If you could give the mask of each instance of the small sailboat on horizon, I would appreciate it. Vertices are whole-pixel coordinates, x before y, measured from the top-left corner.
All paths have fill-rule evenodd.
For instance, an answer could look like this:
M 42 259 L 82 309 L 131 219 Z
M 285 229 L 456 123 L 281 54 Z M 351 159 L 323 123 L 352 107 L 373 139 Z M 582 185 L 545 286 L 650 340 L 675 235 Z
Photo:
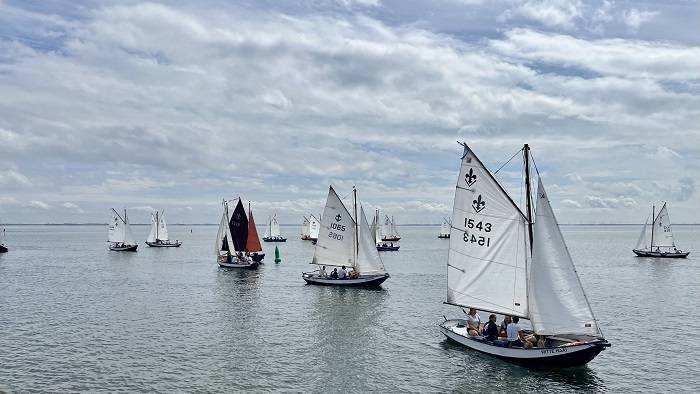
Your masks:
M 108 242 L 110 243 L 109 248 L 112 251 L 137 251 L 138 245 L 134 239 L 131 231 L 126 209 L 124 209 L 123 217 L 115 210 L 112 207 L 111 212 L 111 220 L 108 226 Z
M 263 237 L 263 241 L 268 242 L 286 242 L 287 239 L 281 235 L 280 226 L 275 214 L 270 216 L 268 222 L 265 233 Z
M 443 239 L 449 239 L 450 237 L 450 231 L 451 223 L 447 218 L 443 218 L 443 222 L 441 225 L 440 231 L 438 235 L 438 238 Z
M 538 368 L 559 368 L 585 365 L 610 345 L 603 335 L 595 318 L 560 230 L 542 181 L 539 177 L 534 216 L 532 206 L 529 146 L 525 145 L 521 151 L 524 162 L 526 214 L 513 200 L 468 146 L 463 144 L 464 150 L 454 201 L 447 268 L 447 297 L 446 304 L 529 320 L 537 343 L 488 339 L 480 334 L 470 336 L 465 319 L 446 319 L 438 328 L 447 338 L 467 347 L 519 365 Z
M 246 254 L 255 262 L 262 262 L 265 256 L 265 253 L 261 253 L 263 249 L 262 248 L 257 230 L 253 216 L 251 207 L 251 203 L 249 201 L 248 220 L 248 231 L 246 243 Z
M 648 248 L 645 247 L 647 240 L 646 236 L 648 224 L 648 218 L 646 220 L 633 252 L 639 257 L 674 258 L 686 258 L 690 252 L 681 250 L 676 248 L 670 220 L 665 201 L 662 208 L 655 217 L 654 206 L 652 206 L 652 211 L 651 216 L 653 219 L 651 231 L 651 240 Z
M 151 228 L 147 239 L 145 243 L 150 247 L 180 247 L 182 243 L 178 240 L 172 241 L 169 240 L 169 235 L 165 219 L 164 210 L 159 213 L 158 211 L 151 213 Z
M 400 241 L 401 237 L 398 232 L 395 220 L 393 216 L 390 219 L 388 215 L 385 215 L 384 225 L 381 228 L 382 232 L 382 236 L 381 240 L 385 242 L 395 242 Z
M 217 261 L 220 267 L 225 268 L 255 269 L 259 266 L 258 262 L 253 261 L 250 257 L 245 255 L 248 236 L 248 222 L 245 211 L 240 197 L 233 212 L 229 217 L 229 206 L 226 200 L 223 201 L 223 212 L 217 234 L 215 249 L 217 256 Z
M 371 227 L 371 231 L 375 238 L 376 247 L 378 251 L 398 251 L 400 247 L 399 245 L 394 245 L 392 241 L 388 243 L 382 240 L 380 224 L 379 223 L 379 210 L 376 208 L 375 213 Z
M 372 233 L 361 204 L 358 208 L 356 189 L 353 188 L 353 214 L 351 214 L 331 185 L 329 191 L 325 208 L 322 215 L 321 228 L 311 264 L 321 267 L 352 268 L 354 275 L 343 278 L 334 278 L 321 270 L 303 273 L 302 277 L 307 284 L 333 286 L 358 287 L 373 287 L 378 286 L 389 278 L 375 244 L 375 235 Z
M 6 231 L 4 226 L 0 222 L 0 253 L 7 253 L 9 250 L 6 243 Z

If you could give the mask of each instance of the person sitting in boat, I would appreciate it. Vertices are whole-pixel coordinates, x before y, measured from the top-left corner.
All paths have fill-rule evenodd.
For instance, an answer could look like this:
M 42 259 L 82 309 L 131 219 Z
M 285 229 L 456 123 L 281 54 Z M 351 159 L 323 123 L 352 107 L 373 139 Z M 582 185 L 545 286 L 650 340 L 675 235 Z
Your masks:
M 352 268 L 348 273 L 348 278 L 351 279 L 355 279 L 359 278 L 359 272 L 354 268 Z
M 337 268 L 334 268 L 330 275 L 330 278 L 333 279 L 338 279 L 338 273 Z
M 345 266 L 343 266 L 342 265 L 341 270 L 338 271 L 338 279 L 346 279 L 347 275 L 347 271 Z
M 469 336 L 476 336 L 480 335 L 481 331 L 481 325 L 480 318 L 475 308 L 470 308 L 467 314 L 467 328 Z
M 483 331 L 483 335 L 485 339 L 492 342 L 498 339 L 499 330 L 496 321 L 496 315 L 492 313 L 489 317 L 489 320 L 484 327 Z
M 512 323 L 512 319 L 510 315 L 506 315 L 500 325 L 499 330 L 499 337 L 503 338 L 507 338 L 507 326 Z
M 327 278 L 328 276 L 327 272 L 326 271 L 326 267 L 324 266 L 322 266 L 321 270 L 319 272 L 319 277 L 322 278 Z
M 519 320 L 519 316 L 514 316 L 512 319 L 512 323 L 509 324 L 507 328 L 507 339 L 509 343 L 510 347 L 522 347 L 526 349 L 533 347 L 533 343 L 536 343 L 536 339 L 532 336 L 527 336 L 518 324 Z

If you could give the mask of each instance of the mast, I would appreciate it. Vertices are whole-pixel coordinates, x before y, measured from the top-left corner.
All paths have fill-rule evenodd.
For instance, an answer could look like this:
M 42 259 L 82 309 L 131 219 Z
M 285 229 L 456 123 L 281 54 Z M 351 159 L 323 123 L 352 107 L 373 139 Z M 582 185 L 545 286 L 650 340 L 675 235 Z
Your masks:
M 654 249 L 653 248 L 653 236 L 655 225 L 655 219 L 656 221 L 655 214 L 655 206 L 652 206 L 652 226 L 651 237 L 650 250 Z
M 525 144 L 523 149 L 524 161 L 525 174 L 526 192 L 526 206 L 527 210 L 528 230 L 530 245 L 530 250 L 532 254 L 533 242 L 533 232 L 531 200 L 530 172 L 529 165 L 529 151 L 530 149 L 528 144 Z
M 354 207 L 355 229 L 355 244 L 354 263 L 355 268 L 357 265 L 357 258 L 359 251 L 359 228 L 357 212 L 357 206 L 356 189 L 353 185 L 353 203 Z
M 160 239 L 159 238 L 159 234 L 160 220 L 158 211 L 156 211 L 156 240 Z

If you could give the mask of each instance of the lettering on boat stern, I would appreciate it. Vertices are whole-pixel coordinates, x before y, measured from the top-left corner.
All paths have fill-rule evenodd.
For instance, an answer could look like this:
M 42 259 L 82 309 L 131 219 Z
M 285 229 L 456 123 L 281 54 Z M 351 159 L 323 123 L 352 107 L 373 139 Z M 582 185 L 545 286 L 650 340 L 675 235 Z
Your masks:
M 567 352 L 567 348 L 554 348 L 550 349 L 542 349 L 541 352 L 543 354 L 549 354 L 562 353 Z

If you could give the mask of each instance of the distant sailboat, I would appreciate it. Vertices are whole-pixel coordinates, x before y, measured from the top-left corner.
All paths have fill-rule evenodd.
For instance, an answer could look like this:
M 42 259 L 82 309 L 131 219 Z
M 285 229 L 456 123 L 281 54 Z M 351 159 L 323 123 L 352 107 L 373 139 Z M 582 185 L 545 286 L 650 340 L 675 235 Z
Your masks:
M 265 258 L 265 253 L 259 253 L 263 250 L 261 245 L 256 226 L 254 220 L 250 202 L 248 214 L 249 218 L 248 223 L 248 231 L 246 245 L 246 254 L 251 257 L 254 262 L 260 262 Z
M 318 239 L 321 226 L 320 219 L 316 218 L 313 214 L 310 215 L 309 224 L 309 238 L 312 242 L 316 242 Z
M 256 269 L 260 263 L 254 261 L 245 254 L 248 237 L 248 221 L 240 197 L 231 217 L 229 211 L 228 202 L 224 201 L 223 206 L 224 209 L 218 230 L 215 249 L 217 254 L 217 260 L 220 267 L 231 268 Z
M 654 207 L 652 207 L 652 218 L 654 218 L 652 226 L 650 246 L 646 248 L 647 241 L 646 236 L 647 230 L 648 218 L 643 227 L 636 246 L 633 251 L 637 256 L 644 257 L 673 258 L 684 258 L 688 256 L 690 252 L 680 250 L 676 248 L 666 204 L 665 202 L 662 208 L 656 217 L 654 217 Z
M 108 241 L 110 244 L 109 249 L 113 251 L 136 251 L 138 246 L 133 237 L 128 220 L 126 209 L 125 208 L 123 218 L 116 210 L 112 209 L 111 221 L 108 227 Z
M 481 335 L 469 336 L 464 318 L 447 320 L 439 325 L 441 332 L 450 339 L 469 348 L 518 364 L 530 367 L 572 367 L 584 365 L 610 345 L 604 338 L 595 318 L 556 220 L 541 179 L 538 180 L 535 217 L 533 222 L 530 183 L 529 145 L 525 145 L 523 150 L 527 213 L 523 213 L 474 153 L 465 143 L 461 169 L 456 187 L 451 232 L 447 268 L 447 304 L 498 314 L 514 316 L 530 320 L 538 343 L 532 347 L 504 346 L 503 341 L 490 341 Z
M 4 253 L 8 252 L 8 248 L 6 242 L 6 233 L 5 228 L 0 222 L 0 253 Z
M 275 214 L 269 218 L 267 227 L 265 233 L 263 237 L 263 241 L 268 242 L 286 242 L 286 238 L 281 235 L 280 226 Z
M 150 247 L 179 247 L 182 243 L 178 240 L 170 241 L 167 226 L 165 220 L 164 209 L 161 213 L 157 212 L 151 213 L 151 227 L 146 243 Z
M 449 239 L 450 237 L 450 230 L 451 224 L 449 220 L 445 218 L 443 218 L 443 222 L 441 226 L 438 238 L 445 239 Z
M 371 227 L 371 231 L 375 239 L 377 251 L 398 251 L 400 247 L 399 245 L 394 245 L 392 241 L 388 243 L 382 240 L 381 229 L 379 223 L 379 210 L 376 208 L 375 213 Z
M 385 216 L 384 226 L 382 228 L 383 233 L 382 237 L 382 241 L 391 242 L 395 242 L 400 240 L 401 238 L 396 227 L 396 223 L 394 217 L 389 218 L 388 216 Z
M 301 234 L 301 239 L 304 240 L 310 240 L 310 221 L 304 215 L 303 217 L 304 221 L 303 219 Z
M 389 278 L 382 261 L 376 249 L 375 238 L 371 231 L 362 207 L 357 204 L 356 190 L 353 189 L 353 213 L 352 216 L 332 187 L 330 187 L 325 208 L 322 216 L 320 233 L 311 264 L 326 267 L 345 268 L 352 268 L 357 275 L 339 279 L 332 278 L 328 275 L 322 275 L 320 271 L 309 272 L 303 273 L 302 277 L 308 284 L 321 285 L 330 285 L 352 287 L 369 287 L 378 286 Z

